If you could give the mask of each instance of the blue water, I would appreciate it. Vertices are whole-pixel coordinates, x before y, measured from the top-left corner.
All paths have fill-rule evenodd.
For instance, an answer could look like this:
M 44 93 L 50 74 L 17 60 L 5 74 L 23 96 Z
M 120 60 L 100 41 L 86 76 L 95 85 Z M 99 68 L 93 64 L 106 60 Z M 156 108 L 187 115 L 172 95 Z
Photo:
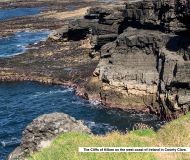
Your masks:
M 6 9 L 0 10 L 0 20 L 5 20 L 17 17 L 24 16 L 29 16 L 38 14 L 44 9 L 41 7 L 37 7 L 35 8 L 20 8 L 10 9 Z
M 124 131 L 126 127 L 130 129 L 135 122 L 144 122 L 152 124 L 156 122 L 156 117 L 144 115 L 142 114 L 128 113 L 111 110 L 107 110 L 103 109 L 101 105 L 94 104 L 75 96 L 74 92 L 72 89 L 59 86 L 44 85 L 36 83 L 28 82 L 24 82 L 20 83 L 0 83 L 0 136 L 0 160 L 5 159 L 8 154 L 18 145 L 20 140 L 22 131 L 23 131 L 27 124 L 31 122 L 35 118 L 42 114 L 56 112 L 63 112 L 68 114 L 79 120 L 85 121 L 86 125 L 90 127 L 95 134 L 103 134 L 110 131 L 117 129 Z
M 117 129 L 123 131 L 127 128 L 131 129 L 132 125 L 137 122 L 143 122 L 154 125 L 156 127 L 160 126 L 155 116 L 149 115 L 130 113 L 121 112 L 113 110 L 107 110 L 103 109 L 101 105 L 98 105 L 87 101 L 75 96 L 74 92 L 72 89 L 59 86 L 44 85 L 36 83 L 28 82 L 24 82 L 22 83 L 0 83 L 0 160 L 5 160 L 10 152 L 17 146 L 19 145 L 22 132 L 28 123 L 29 123 L 35 118 L 41 115 L 46 113 L 59 112 L 63 112 L 68 114 L 79 120 L 83 120 L 88 127 L 91 128 L 92 132 L 96 134 L 104 134 L 107 132 Z M 28 44 L 35 43 L 46 38 L 48 34 L 48 32 L 39 31 L 41 32 L 18 32 L 13 36 L 6 38 L 0 39 L 0 57 L 9 57 L 14 55 L 19 54 L 24 52 Z M 18 16 L 21 15 L 25 15 L 26 11 L 25 9 L 13 9 L 11 14 L 11 10 L 7 10 L 8 14 L 7 16 L 5 10 L 0 11 L 0 19 L 10 18 L 10 15 Z M 32 11 L 32 8 L 28 9 Z M 30 13 L 26 15 L 30 15 Z
M 0 57 L 8 57 L 16 55 L 23 53 L 26 49 L 26 48 L 29 44 L 33 44 L 46 39 L 48 36 L 49 32 L 47 31 L 37 31 L 35 32 L 19 32 L 15 33 L 15 35 L 9 37 L 1 38 L 0 39 Z

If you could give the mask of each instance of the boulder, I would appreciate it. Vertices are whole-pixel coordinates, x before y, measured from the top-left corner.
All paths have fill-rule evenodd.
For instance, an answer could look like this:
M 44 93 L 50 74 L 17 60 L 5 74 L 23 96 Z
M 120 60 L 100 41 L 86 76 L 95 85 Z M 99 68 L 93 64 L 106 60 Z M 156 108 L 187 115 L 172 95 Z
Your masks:
M 24 159 L 27 155 L 40 150 L 41 149 L 47 147 L 51 144 L 52 140 L 56 138 L 56 136 L 57 136 L 64 133 L 73 131 L 80 132 L 90 133 L 90 129 L 89 129 L 84 125 L 82 121 L 78 121 L 66 114 L 62 113 L 53 113 L 51 114 L 46 114 L 39 117 L 33 120 L 33 122 L 29 124 L 23 132 L 23 134 L 20 146 L 18 147 L 10 154 L 8 159 L 11 160 L 20 159 Z

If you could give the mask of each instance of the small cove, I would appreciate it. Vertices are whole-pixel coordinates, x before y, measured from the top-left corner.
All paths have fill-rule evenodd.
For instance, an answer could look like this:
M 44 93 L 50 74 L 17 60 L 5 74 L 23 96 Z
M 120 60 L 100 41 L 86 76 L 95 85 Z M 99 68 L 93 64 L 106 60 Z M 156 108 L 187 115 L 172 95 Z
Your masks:
M 157 129 L 162 122 L 158 121 L 156 116 L 142 114 L 130 113 L 114 110 L 109 110 L 102 108 L 104 107 L 95 103 L 87 101 L 76 96 L 73 89 L 60 86 L 44 85 L 32 82 L 24 82 L 14 83 L 0 83 L 0 131 L 0 160 L 5 160 L 8 155 L 15 147 L 19 145 L 22 133 L 25 127 L 35 118 L 43 114 L 55 112 L 63 112 L 79 120 L 83 120 L 87 126 L 91 129 L 94 134 L 103 134 L 115 130 L 125 131 L 126 128 L 130 130 L 135 123 L 142 122 L 153 125 Z M 0 38 L 0 58 L 5 58 L 24 53 L 26 50 L 28 45 L 31 44 L 37 43 L 46 39 L 50 31 L 42 31 L 28 32 L 17 32 L 10 37 Z M 0 10 L 0 20 L 5 20 L 21 16 L 35 15 L 41 12 L 41 8 L 16 8 L 18 9 Z M 73 5 L 67 8 L 73 9 Z
M 123 112 L 115 110 L 109 110 L 105 109 L 100 105 L 87 101 L 76 96 L 73 89 L 60 86 L 44 85 L 38 83 L 30 82 L 22 82 L 18 83 L 0 83 L 0 129 L 0 160 L 5 160 L 9 153 L 19 144 L 22 132 L 27 125 L 29 123 L 35 118 L 43 114 L 55 112 L 63 112 L 79 120 L 83 120 L 87 126 L 91 129 L 94 134 L 104 134 L 111 131 L 116 130 L 125 131 L 126 128 L 130 130 L 133 125 L 138 122 L 141 122 L 153 125 L 154 127 L 159 128 L 161 123 L 157 120 L 156 116 L 150 115 L 131 113 Z

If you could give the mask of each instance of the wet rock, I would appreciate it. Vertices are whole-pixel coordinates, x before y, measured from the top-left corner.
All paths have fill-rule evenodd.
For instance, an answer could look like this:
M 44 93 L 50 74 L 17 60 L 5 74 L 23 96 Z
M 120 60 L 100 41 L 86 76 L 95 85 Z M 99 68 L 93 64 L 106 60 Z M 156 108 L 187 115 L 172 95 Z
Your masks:
M 24 159 L 25 156 L 36 151 L 38 151 L 41 149 L 49 146 L 54 138 L 59 135 L 64 133 L 67 132 L 75 131 L 80 132 L 90 133 L 90 129 L 89 129 L 80 121 L 78 121 L 64 113 L 54 113 L 50 114 L 46 114 L 39 117 L 33 120 L 33 122 L 29 124 L 23 132 L 23 136 L 21 141 L 21 145 L 14 150 L 9 156 L 8 160 L 20 159 Z

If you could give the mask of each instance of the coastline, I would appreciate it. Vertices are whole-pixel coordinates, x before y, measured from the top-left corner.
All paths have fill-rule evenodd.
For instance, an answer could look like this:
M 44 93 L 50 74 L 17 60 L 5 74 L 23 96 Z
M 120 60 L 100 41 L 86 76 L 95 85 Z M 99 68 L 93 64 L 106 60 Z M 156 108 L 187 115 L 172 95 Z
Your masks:
M 81 4 L 74 3 L 70 10 L 67 2 L 57 2 L 51 7 L 47 8 L 41 13 L 35 16 L 19 17 L 13 19 L 2 21 L 0 37 L 7 37 L 19 31 L 34 30 L 55 29 L 45 41 L 34 44 L 30 44 L 27 51 L 22 54 L 7 58 L 0 58 L 0 82 L 18 82 L 29 81 L 52 85 L 60 85 L 73 88 L 76 95 L 88 100 L 99 102 L 105 109 L 117 109 L 123 111 L 131 111 L 136 113 L 155 114 L 158 118 L 170 121 L 179 117 L 187 113 L 190 109 L 190 92 L 189 69 L 190 63 L 188 35 L 184 35 L 184 29 L 189 34 L 189 22 L 186 22 L 186 11 L 182 17 L 175 8 L 175 4 L 171 4 L 170 10 L 166 11 L 163 15 L 170 13 L 175 14 L 175 18 L 171 19 L 171 15 L 160 17 L 157 12 L 166 4 L 141 1 L 124 4 L 110 5 L 107 7 L 100 5 L 89 9 L 89 5 L 95 5 L 98 3 L 90 1 L 89 3 Z M 41 3 L 28 4 L 23 4 L 22 7 L 35 7 L 41 5 Z M 174 45 L 180 41 L 184 41 L 178 47 L 176 52 Z M 177 27 L 170 27 L 174 22 Z M 150 14 L 156 19 L 152 21 Z M 48 1 L 49 6 L 54 1 Z M 12 7 L 18 7 L 14 2 Z M 141 14 L 139 10 L 147 14 Z M 140 7 L 145 4 L 146 7 Z
M 91 94 L 86 90 L 86 85 L 88 85 L 88 81 L 93 77 L 93 73 L 97 67 L 100 58 L 99 54 L 92 58 L 90 56 L 92 49 L 89 39 L 85 39 L 77 41 L 65 42 L 61 40 L 52 40 L 48 39 L 43 42 L 39 42 L 38 44 L 30 45 L 28 50 L 22 54 L 7 58 L 0 58 L 0 81 L 4 82 L 27 81 L 34 81 L 46 84 L 64 85 L 65 86 L 74 88 L 76 91 L 76 95 L 89 100 L 93 101 L 97 101 L 109 109 L 120 109 L 124 111 L 134 111 L 146 113 L 150 113 L 145 106 L 141 107 L 137 110 L 135 106 L 131 109 L 127 106 L 120 104 L 114 103 L 114 101 L 104 102 L 99 93 L 95 92 Z M 69 3 L 76 7 L 71 11 L 67 11 L 68 2 L 56 2 L 54 3 L 51 1 L 47 1 L 47 8 L 41 13 L 37 15 L 31 16 L 26 16 L 23 20 L 19 17 L 8 20 L 2 21 L 3 24 L 1 28 L 0 37 L 5 37 L 14 34 L 14 32 L 27 30 L 37 31 L 47 29 L 54 30 L 62 28 L 68 25 L 69 21 L 83 17 L 87 10 L 89 6 L 95 5 L 96 6 L 101 6 L 106 3 L 93 1 L 85 1 L 85 3 L 79 3 L 74 1 Z M 11 8 L 24 7 L 38 7 L 42 6 L 43 2 L 35 2 L 25 3 L 23 0 L 18 3 L 11 3 Z M 9 3 L 2 3 L 0 5 L 2 9 L 10 8 Z M 27 24 L 30 24 L 31 27 L 27 28 L 23 27 Z M 75 12 L 76 10 L 77 14 L 69 14 L 69 12 Z M 60 20 L 56 18 L 63 16 Z M 39 25 L 34 24 L 38 21 Z M 48 5 L 53 3 L 51 7 Z M 72 65 L 72 61 L 76 62 Z M 79 13 L 78 10 L 83 10 Z M 7 27 L 12 27 L 8 30 Z M 75 56 L 76 51 L 78 55 Z M 30 59 L 32 59 L 32 63 L 31 64 Z M 51 17 L 50 15 L 55 12 Z M 16 28 L 13 27 L 15 24 Z M 62 8 L 59 6 L 61 4 Z M 11 30 L 11 34 L 9 31 Z M 62 59 L 67 58 L 64 60 Z
M 8 0 L 6 1 L 0 2 L 0 9 L 4 10 L 8 9 L 27 8 L 38 8 L 41 10 L 39 14 L 28 16 L 16 17 L 5 20 L 1 20 L 0 33 L 0 37 L 7 37 L 12 35 L 16 32 L 30 30 L 28 31 L 43 30 L 53 30 L 58 29 L 65 25 L 65 23 L 68 23 L 68 20 L 72 19 L 74 17 L 82 17 L 85 12 L 87 8 L 88 7 L 92 5 L 100 5 L 105 3 L 101 3 L 91 0 L 83 0 L 80 2 L 76 2 L 75 0 L 67 1 L 69 0 L 64 1 L 60 1 L 46 0 L 39 1 L 33 0 L 29 2 L 25 2 L 24 0 Z M 71 14 L 73 12 L 76 14 Z M 61 19 L 58 18 L 61 17 Z
M 133 2 L 126 4 L 110 5 L 106 8 L 100 5 L 87 10 L 86 14 L 82 11 L 80 18 L 74 14 L 69 19 L 62 17 L 59 21 L 59 26 L 56 25 L 54 29 L 60 28 L 53 32 L 45 42 L 39 42 L 38 44 L 30 45 L 26 53 L 5 59 L 0 59 L 0 75 L 2 81 L 34 81 L 51 84 L 60 84 L 76 88 L 76 94 L 84 98 L 101 102 L 106 107 L 139 112 L 156 114 L 160 117 L 170 120 L 174 119 L 186 112 L 187 106 L 186 93 L 181 95 L 181 103 L 176 100 L 176 92 L 178 92 L 178 87 L 183 90 L 188 82 L 188 74 L 185 78 L 185 83 L 180 77 L 176 80 L 176 74 L 182 74 L 188 72 L 188 70 L 181 71 L 182 73 L 176 71 L 177 63 L 184 69 L 187 60 L 177 54 L 177 52 L 172 52 L 166 48 L 176 35 L 176 39 L 183 39 L 183 34 L 181 37 L 172 33 L 176 31 L 168 31 L 170 34 L 158 30 L 153 22 L 152 26 L 148 26 L 142 22 L 145 27 L 149 27 L 153 30 L 152 34 L 146 34 L 151 30 L 133 28 L 129 27 L 131 22 L 126 26 L 123 15 L 127 6 L 129 9 L 129 19 L 132 11 L 139 7 L 139 4 L 144 3 L 147 5 L 152 2 Z M 54 15 L 56 19 L 66 12 L 59 9 L 60 13 Z M 155 5 L 151 8 L 143 9 L 148 14 L 150 10 L 156 10 Z M 104 20 L 100 17 L 105 15 L 109 15 Z M 162 37 L 166 37 L 166 41 L 161 42 Z M 137 61 L 139 63 L 135 69 L 133 67 Z M 88 33 L 93 28 L 95 33 Z M 170 96 L 170 88 L 173 88 L 173 90 Z M 134 38 L 135 33 L 140 34 Z M 171 48 L 174 43 L 178 42 L 171 42 Z M 136 51 L 139 55 L 133 55 Z M 51 20 L 46 17 L 47 22 Z M 129 55 L 122 56 L 128 52 Z M 116 14 L 116 18 L 111 17 Z M 144 44 L 140 40 L 144 39 Z M 125 52 L 125 48 L 130 50 Z M 166 47 L 160 47 L 165 44 Z M 168 70 L 164 73 L 165 68 Z M 161 5 L 156 7 L 162 7 L 162 3 Z M 37 18 L 34 15 L 33 19 Z M 148 17 L 143 17 L 149 20 Z M 186 41 L 183 42 L 186 46 Z M 182 88 L 179 87 L 182 83 Z

